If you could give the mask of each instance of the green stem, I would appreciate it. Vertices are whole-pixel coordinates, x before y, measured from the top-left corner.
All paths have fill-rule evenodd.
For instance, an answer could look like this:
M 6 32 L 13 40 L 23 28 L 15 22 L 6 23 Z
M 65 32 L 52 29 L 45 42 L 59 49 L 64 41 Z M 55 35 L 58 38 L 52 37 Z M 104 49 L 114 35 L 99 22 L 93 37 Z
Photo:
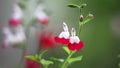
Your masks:
M 45 51 L 41 51 L 43 52 L 39 54 L 39 60 L 41 60 L 43 56 L 48 50 L 43 50 Z
M 63 64 L 61 68 L 67 68 L 68 64 L 68 61 L 76 51 L 72 51 L 71 53 L 66 59 Z
M 47 68 L 49 67 L 45 66 L 43 67 Z
M 81 16 L 82 14 L 82 8 L 80 6 L 79 10 Z
M 83 25 L 80 25 L 80 21 L 79 24 L 79 28 L 78 35 L 79 37 L 82 30 Z

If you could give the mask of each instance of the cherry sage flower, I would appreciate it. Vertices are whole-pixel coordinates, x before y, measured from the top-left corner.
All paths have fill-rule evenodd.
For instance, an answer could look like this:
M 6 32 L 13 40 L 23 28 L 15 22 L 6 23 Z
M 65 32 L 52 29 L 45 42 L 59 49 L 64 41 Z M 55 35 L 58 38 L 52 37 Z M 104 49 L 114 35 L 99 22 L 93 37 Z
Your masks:
M 37 61 L 31 59 L 27 59 L 27 57 L 25 60 L 26 68 L 41 68 L 41 64 Z
M 69 43 L 68 46 L 68 48 L 72 51 L 76 50 L 80 50 L 84 47 L 84 43 L 80 40 L 78 36 L 76 36 L 76 32 L 74 28 L 72 28 L 71 33 L 72 37 L 71 35 Z
M 22 17 L 22 12 L 21 8 L 17 5 L 15 4 L 13 7 L 13 12 L 11 18 L 9 20 L 9 26 L 14 27 L 19 26 L 20 22 L 20 18 Z
M 22 26 L 20 25 L 15 28 L 13 29 L 15 29 L 15 33 L 13 34 L 10 29 L 6 27 L 7 28 L 3 28 L 3 32 L 5 36 L 3 43 L 3 47 L 6 48 L 10 46 L 11 45 L 13 45 L 25 42 L 25 38 L 26 39 L 24 31 Z
M 41 49 L 47 49 L 55 47 L 55 43 L 52 35 L 52 32 L 46 31 L 42 32 L 39 36 L 38 41 L 39 39 L 39 46 L 40 44 Z
M 41 3 L 37 8 L 35 12 L 35 15 L 38 20 L 41 24 L 46 25 L 49 23 L 49 18 L 45 12 L 44 13 L 45 5 L 41 5 Z
M 63 31 L 59 34 L 60 35 L 55 37 L 55 41 L 58 43 L 64 44 L 68 44 L 69 42 L 69 34 L 68 27 L 64 21 L 63 23 L 63 27 L 64 31 Z

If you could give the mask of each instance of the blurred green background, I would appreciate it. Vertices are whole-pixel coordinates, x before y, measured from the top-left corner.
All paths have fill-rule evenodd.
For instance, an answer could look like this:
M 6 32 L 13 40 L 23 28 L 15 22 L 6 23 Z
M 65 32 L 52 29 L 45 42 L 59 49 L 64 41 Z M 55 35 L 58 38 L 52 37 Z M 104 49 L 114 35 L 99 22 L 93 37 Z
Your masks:
M 81 62 L 77 62 L 71 65 L 69 68 L 118 68 L 118 64 L 119 60 L 117 57 L 119 53 L 120 55 L 120 39 L 118 34 L 116 37 L 116 33 L 112 30 L 113 26 L 112 24 L 116 22 L 113 22 L 113 21 L 116 17 L 117 16 L 119 16 L 120 12 L 120 0 L 81 0 L 84 2 L 82 3 L 87 3 L 87 7 L 83 10 L 83 14 L 86 15 L 87 15 L 88 12 L 91 12 L 94 16 L 95 18 L 83 27 L 83 29 L 81 33 L 80 39 L 84 41 L 85 42 L 85 46 L 83 50 L 77 53 L 79 54 L 76 55 L 83 55 L 84 57 L 82 61 Z M 70 29 L 69 30 L 73 27 L 74 27 L 77 29 L 78 29 L 79 13 L 78 9 L 75 9 L 67 7 L 67 4 L 72 4 L 70 3 L 79 4 L 80 2 L 80 0 L 46 0 L 46 2 L 49 6 L 48 9 L 51 10 L 52 10 L 51 19 L 52 20 L 50 24 L 50 26 L 55 28 L 55 33 L 58 34 L 62 31 L 62 29 L 61 25 L 62 21 L 64 21 L 68 24 Z M 53 51 L 52 54 L 58 57 L 65 55 L 60 52 L 57 52 L 53 53 L 55 51 Z M 58 68 L 54 66 L 50 68 Z M 117 18 L 120 19 L 120 17 L 118 17 Z M 120 23 L 120 20 L 119 22 L 116 24 Z M 120 30 L 119 27 L 118 30 Z M 59 54 L 56 54 L 57 53 Z

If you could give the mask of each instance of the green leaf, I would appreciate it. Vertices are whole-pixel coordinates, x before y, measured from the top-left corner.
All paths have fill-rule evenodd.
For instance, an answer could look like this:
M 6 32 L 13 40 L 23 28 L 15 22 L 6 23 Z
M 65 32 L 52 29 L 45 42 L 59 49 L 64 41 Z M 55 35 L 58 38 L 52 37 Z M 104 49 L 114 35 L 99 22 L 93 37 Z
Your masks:
M 32 60 L 36 60 L 38 59 L 34 56 L 26 56 L 24 57 Z
M 77 56 L 79 57 L 72 58 L 71 57 L 68 61 L 69 64 L 79 61 L 81 61 L 83 56 Z
M 120 68 L 120 62 L 118 65 L 119 67 Z
M 84 25 L 85 24 L 92 20 L 94 17 L 93 15 L 89 13 L 81 23 L 80 21 L 80 25 Z
M 64 59 L 56 58 L 52 57 L 49 59 L 60 62 L 64 62 Z
M 43 56 L 48 50 L 45 50 L 41 52 L 39 56 L 40 61 L 41 60 Z
M 118 55 L 118 58 L 120 58 L 120 55 Z
M 68 7 L 75 8 L 80 8 L 80 6 L 75 4 L 69 4 Z
M 21 9 L 25 10 L 26 8 L 26 3 L 24 2 L 19 2 L 18 5 L 19 5 Z
M 63 46 L 63 48 L 67 54 L 70 54 L 72 52 L 67 48 L 69 47 Z
M 49 65 L 54 64 L 54 62 L 49 60 L 45 60 L 43 58 L 40 62 L 45 66 L 48 67 Z
M 87 5 L 88 4 L 84 3 L 79 6 L 82 8 L 83 8 L 87 6 Z

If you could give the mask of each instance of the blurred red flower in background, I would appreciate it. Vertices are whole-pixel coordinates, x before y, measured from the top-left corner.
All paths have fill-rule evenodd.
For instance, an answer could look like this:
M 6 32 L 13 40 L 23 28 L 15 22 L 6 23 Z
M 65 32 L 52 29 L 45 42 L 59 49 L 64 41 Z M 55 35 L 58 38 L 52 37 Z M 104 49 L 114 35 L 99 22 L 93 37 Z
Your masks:
M 18 19 L 11 18 L 9 21 L 9 26 L 14 27 L 21 25 L 20 24 L 20 20 Z
M 34 60 L 26 58 L 25 60 L 26 68 L 42 68 L 42 65 L 38 62 Z
M 55 47 L 55 43 L 53 38 L 52 33 L 51 31 L 45 31 L 41 33 L 40 33 L 38 38 L 40 47 L 42 49 L 47 49 Z

